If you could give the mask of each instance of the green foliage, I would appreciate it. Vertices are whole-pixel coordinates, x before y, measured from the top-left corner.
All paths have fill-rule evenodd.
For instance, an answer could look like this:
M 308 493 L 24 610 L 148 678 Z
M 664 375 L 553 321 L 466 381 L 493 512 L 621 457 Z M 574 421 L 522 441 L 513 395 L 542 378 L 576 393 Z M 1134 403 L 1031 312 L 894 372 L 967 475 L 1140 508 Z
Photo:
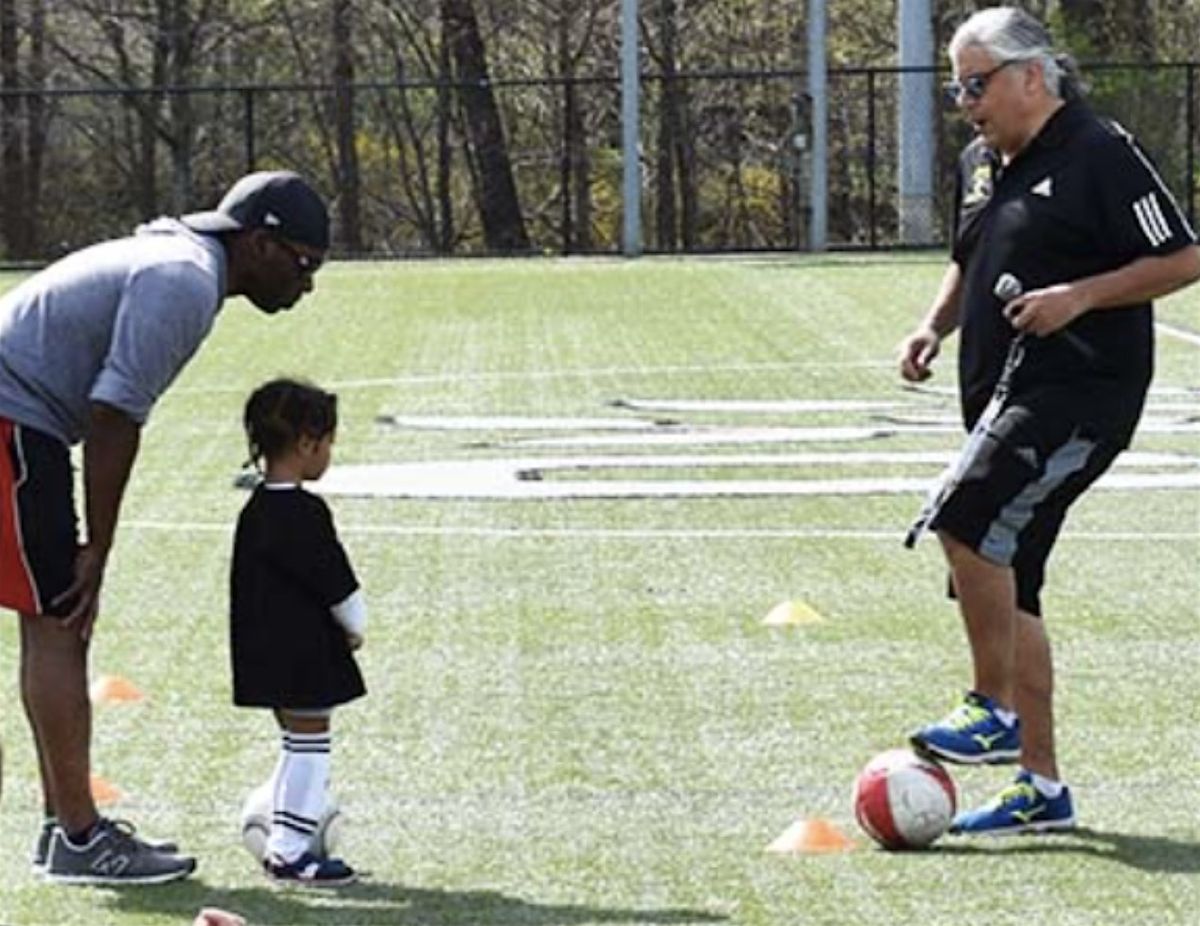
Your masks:
M 26 150 L 16 185 L 31 198 L 5 215 L 29 214 L 20 228 L 36 241 L 35 253 L 48 257 L 85 242 L 121 233 L 146 218 L 210 205 L 245 168 L 285 164 L 308 173 L 342 213 L 352 213 L 348 165 L 340 163 L 335 95 L 329 92 L 335 54 L 330 5 L 326 0 L 98 3 L 64 0 L 48 4 L 41 32 L 29 3 L 15 3 L 20 36 L 13 71 L 21 88 L 88 89 L 85 94 L 47 98 L 40 112 L 29 103 L 21 114 L 22 137 L 31 142 L 45 132 L 45 147 Z M 648 219 L 661 197 L 671 197 L 678 217 L 694 199 L 696 248 L 790 247 L 799 216 L 768 218 L 744 171 L 773 171 L 805 86 L 806 5 L 772 0 L 641 0 L 642 70 L 651 79 L 669 68 L 681 76 L 679 131 L 660 132 L 662 97 L 648 78 L 641 119 Z M 437 84 L 453 78 L 442 53 L 442 5 L 434 0 L 362 0 L 349 5 L 355 102 L 353 136 L 359 140 L 360 236 L 345 235 L 374 253 L 436 252 L 446 229 L 455 253 L 481 252 L 479 151 L 454 93 L 440 135 Z M 619 240 L 607 167 L 579 168 L 563 190 L 563 156 L 581 151 L 599 161 L 620 137 L 620 0 L 521 0 L 471 4 L 478 18 L 521 202 L 538 250 L 562 248 L 564 203 L 575 220 L 588 209 L 578 203 L 595 189 L 595 248 L 612 252 Z M 842 0 L 828 4 L 830 68 L 830 232 L 834 245 L 895 240 L 895 79 L 877 74 L 874 137 L 868 135 L 865 80 L 835 69 L 895 66 L 897 4 L 892 0 Z M 1085 62 L 1097 58 L 1153 63 L 1194 61 L 1200 44 L 1200 4 L 1195 0 L 1122 0 L 1112 3 L 1042 1 L 1024 5 L 1049 19 L 1064 45 Z M 1148 141 L 1178 197 L 1185 193 L 1185 162 L 1200 140 L 1186 137 L 1181 76 L 1143 70 L 1118 76 L 1091 70 L 1102 103 Z M 939 65 L 952 28 L 981 3 L 941 1 L 932 5 Z M 938 178 L 948 177 L 956 139 L 940 131 Z M 567 125 L 564 87 L 551 79 L 576 78 L 577 120 Z M 876 202 L 868 203 L 865 153 L 873 146 Z M 437 202 L 438 160 L 449 166 L 447 205 Z M 672 146 L 675 175 L 657 177 L 661 148 Z M 687 190 L 679 162 L 696 165 Z M 742 71 L 741 79 L 696 75 Z M 424 85 L 401 94 L 402 81 Z

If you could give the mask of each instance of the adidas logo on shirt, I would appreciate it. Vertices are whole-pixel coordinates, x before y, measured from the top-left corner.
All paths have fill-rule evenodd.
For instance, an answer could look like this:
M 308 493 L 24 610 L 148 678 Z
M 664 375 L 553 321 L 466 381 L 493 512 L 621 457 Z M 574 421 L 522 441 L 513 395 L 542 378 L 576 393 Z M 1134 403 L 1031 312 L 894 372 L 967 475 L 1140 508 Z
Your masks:
M 1157 197 L 1154 192 L 1150 192 L 1133 203 L 1133 211 L 1140 227 L 1152 247 L 1157 247 L 1172 237 L 1172 231 L 1163 214 Z
M 1048 176 L 1030 188 L 1031 192 L 1036 195 L 1046 198 L 1051 198 L 1052 194 L 1052 178 Z

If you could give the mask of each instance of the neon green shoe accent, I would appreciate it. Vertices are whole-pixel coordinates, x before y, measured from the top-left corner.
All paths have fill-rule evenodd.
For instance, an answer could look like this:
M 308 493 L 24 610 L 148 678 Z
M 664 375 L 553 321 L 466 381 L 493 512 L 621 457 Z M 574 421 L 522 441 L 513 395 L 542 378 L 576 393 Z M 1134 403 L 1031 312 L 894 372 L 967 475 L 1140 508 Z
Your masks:
M 984 707 L 970 702 L 963 702 L 950 713 L 945 719 L 944 724 L 952 729 L 959 730 L 967 728 L 987 719 L 991 713 Z

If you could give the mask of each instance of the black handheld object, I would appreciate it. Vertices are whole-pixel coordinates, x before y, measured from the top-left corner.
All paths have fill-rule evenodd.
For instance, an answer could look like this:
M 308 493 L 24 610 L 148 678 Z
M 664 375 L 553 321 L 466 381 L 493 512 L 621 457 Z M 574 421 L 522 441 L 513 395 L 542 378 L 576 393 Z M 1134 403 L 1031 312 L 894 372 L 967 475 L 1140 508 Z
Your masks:
M 997 279 L 993 288 L 993 293 L 997 298 L 1006 303 L 1016 299 L 1024 293 L 1024 287 L 1021 281 L 1012 273 L 1004 272 Z M 1064 328 L 1055 333 L 1052 337 L 1059 336 L 1085 359 L 1090 363 L 1094 363 L 1097 358 L 1095 350 L 1074 332 Z
M 969 434 L 956 460 L 946 469 L 930 491 L 922 508 L 905 537 L 904 546 L 911 549 L 924 533 L 928 525 L 940 511 L 946 500 L 960 482 L 978 452 L 989 429 L 999 414 L 1007 398 L 1012 378 L 1024 355 L 1025 332 L 1018 332 L 1010 343 L 1002 374 L 987 405 Z M 998 277 L 993 287 L 993 294 L 1006 303 L 1022 295 L 1023 285 L 1015 275 L 1005 272 Z

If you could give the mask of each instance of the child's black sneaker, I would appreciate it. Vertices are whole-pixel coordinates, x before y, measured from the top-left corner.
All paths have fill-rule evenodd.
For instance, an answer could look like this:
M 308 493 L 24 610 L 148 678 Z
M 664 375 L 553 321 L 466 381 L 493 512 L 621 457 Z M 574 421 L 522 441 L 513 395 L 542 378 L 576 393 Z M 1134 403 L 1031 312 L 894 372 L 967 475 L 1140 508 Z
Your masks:
M 339 887 L 354 883 L 358 878 L 357 873 L 340 859 L 334 858 L 321 858 L 308 851 L 292 862 L 285 862 L 271 855 L 263 861 L 264 868 L 269 877 L 279 883 L 318 887 Z

